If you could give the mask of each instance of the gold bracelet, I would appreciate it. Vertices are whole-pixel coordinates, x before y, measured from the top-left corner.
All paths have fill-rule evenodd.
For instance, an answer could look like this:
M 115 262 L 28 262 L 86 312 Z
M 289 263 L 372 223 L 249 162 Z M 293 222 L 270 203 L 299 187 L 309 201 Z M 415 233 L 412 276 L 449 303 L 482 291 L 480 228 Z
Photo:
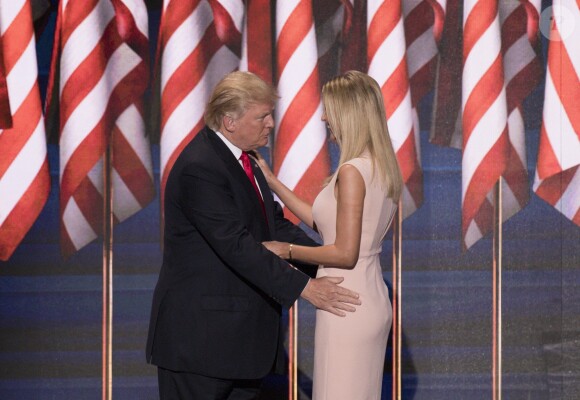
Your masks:
M 292 249 L 293 245 L 291 242 L 289 245 L 289 260 L 292 260 Z

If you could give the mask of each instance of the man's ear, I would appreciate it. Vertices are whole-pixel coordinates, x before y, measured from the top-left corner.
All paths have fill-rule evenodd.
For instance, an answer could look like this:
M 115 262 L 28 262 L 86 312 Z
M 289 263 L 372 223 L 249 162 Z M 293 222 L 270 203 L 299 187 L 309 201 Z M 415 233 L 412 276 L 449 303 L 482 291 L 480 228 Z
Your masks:
M 233 117 L 228 115 L 224 115 L 222 119 L 222 122 L 225 129 L 229 132 L 233 132 L 235 131 L 236 121 Z

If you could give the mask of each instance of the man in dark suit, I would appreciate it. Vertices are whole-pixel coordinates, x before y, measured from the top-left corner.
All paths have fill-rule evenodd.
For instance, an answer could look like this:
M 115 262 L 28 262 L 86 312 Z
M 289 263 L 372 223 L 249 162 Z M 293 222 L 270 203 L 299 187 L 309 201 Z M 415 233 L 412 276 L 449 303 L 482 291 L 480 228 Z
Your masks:
M 277 97 L 273 88 L 251 73 L 235 72 L 226 76 L 215 88 L 205 111 L 206 127 L 186 146 L 176 161 L 169 175 L 165 191 L 165 223 L 163 263 L 154 295 L 147 347 L 147 361 L 158 366 L 159 387 L 161 400 L 176 399 L 257 399 L 262 378 L 272 371 L 280 371 L 283 366 L 282 333 L 280 329 L 281 306 L 290 307 L 300 295 L 317 307 L 342 316 L 356 309 L 353 305 L 359 304 L 358 295 L 338 285 L 343 279 L 328 277 L 313 279 L 267 250 L 260 242 L 272 240 L 309 245 L 316 245 L 303 231 L 284 218 L 279 204 L 274 201 L 261 171 L 246 153 L 266 144 L 273 125 L 272 110 Z

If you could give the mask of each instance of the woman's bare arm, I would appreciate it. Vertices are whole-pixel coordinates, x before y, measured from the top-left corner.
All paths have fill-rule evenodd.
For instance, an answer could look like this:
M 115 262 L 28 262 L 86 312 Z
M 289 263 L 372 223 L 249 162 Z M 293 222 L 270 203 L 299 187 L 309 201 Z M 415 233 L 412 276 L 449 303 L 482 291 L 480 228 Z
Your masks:
M 283 258 L 309 263 L 335 267 L 350 268 L 354 267 L 358 259 L 360 247 L 364 199 L 366 192 L 364 181 L 359 171 L 353 165 L 345 164 L 339 169 L 335 190 L 335 194 L 337 198 L 337 214 L 336 239 L 333 244 L 316 247 L 308 247 L 279 242 L 265 242 L 264 244 L 267 248 Z
M 275 176 L 264 159 L 257 153 L 256 157 L 258 164 L 264 175 L 271 190 L 277 195 L 287 208 L 299 218 L 304 223 L 311 228 L 314 228 L 312 213 L 312 206 L 298 197 Z

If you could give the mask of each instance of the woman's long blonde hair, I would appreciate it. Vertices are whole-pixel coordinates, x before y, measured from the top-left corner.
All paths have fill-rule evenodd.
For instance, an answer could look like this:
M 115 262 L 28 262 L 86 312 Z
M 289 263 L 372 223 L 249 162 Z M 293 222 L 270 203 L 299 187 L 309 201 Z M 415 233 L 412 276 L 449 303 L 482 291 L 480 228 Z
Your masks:
M 344 74 L 334 78 L 324 85 L 322 91 L 322 98 L 328 123 L 341 150 L 339 165 L 351 159 L 359 157 L 368 149 L 373 166 L 373 177 L 378 176 L 389 197 L 398 200 L 400 196 L 403 183 L 401 173 L 388 131 L 384 104 L 381 90 L 377 82 L 368 75 L 358 71 L 349 71 Z

